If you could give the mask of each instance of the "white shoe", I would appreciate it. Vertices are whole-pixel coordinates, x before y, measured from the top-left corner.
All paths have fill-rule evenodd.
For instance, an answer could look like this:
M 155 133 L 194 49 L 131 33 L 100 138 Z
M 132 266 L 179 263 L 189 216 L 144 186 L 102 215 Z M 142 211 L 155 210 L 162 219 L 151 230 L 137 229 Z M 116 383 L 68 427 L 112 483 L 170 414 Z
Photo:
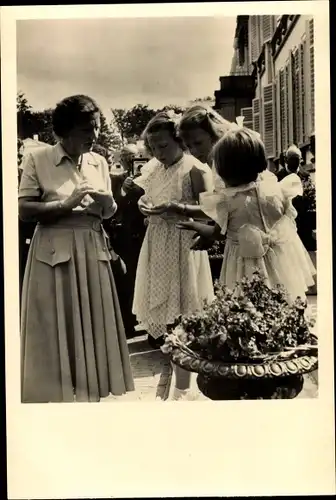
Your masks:
M 173 401 L 188 401 L 195 400 L 196 398 L 192 391 L 189 389 L 182 390 L 177 388 L 175 388 L 171 399 Z

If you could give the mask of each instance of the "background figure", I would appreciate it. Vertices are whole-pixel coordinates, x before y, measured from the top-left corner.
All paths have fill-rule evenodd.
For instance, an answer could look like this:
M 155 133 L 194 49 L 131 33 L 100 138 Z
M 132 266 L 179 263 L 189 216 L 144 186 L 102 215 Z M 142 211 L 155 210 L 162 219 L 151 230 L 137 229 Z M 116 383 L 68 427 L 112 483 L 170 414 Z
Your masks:
M 138 148 L 133 144 L 129 144 L 122 149 L 120 157 L 120 162 L 125 172 L 111 175 L 112 183 L 112 188 L 118 208 L 116 213 L 110 221 L 108 221 L 105 227 L 110 237 L 112 247 L 125 263 L 126 267 L 126 274 L 120 273 L 120 270 L 116 269 L 115 276 L 123 319 L 127 337 L 130 338 L 143 333 L 142 331 L 136 332 L 135 327 L 137 323 L 136 318 L 132 312 L 132 307 L 136 272 L 141 246 L 146 232 L 145 218 L 141 213 L 138 206 L 138 200 L 143 193 L 143 190 L 131 187 L 127 190 L 127 181 L 125 186 L 125 180 L 132 175 L 133 160 L 138 156 Z
M 292 173 L 296 173 L 299 177 L 301 181 L 303 189 L 302 195 L 296 196 L 293 200 L 293 205 L 297 212 L 296 222 L 298 234 L 306 249 L 311 252 L 316 252 L 316 240 L 314 237 L 314 230 L 316 230 L 316 211 L 315 188 L 314 182 L 312 180 L 310 173 L 301 168 L 302 162 L 302 157 L 300 149 L 293 145 L 287 149 L 285 156 L 285 167 L 279 173 L 277 177 L 280 181 Z
M 107 162 L 102 156 L 92 152 L 92 147 L 98 137 L 100 129 L 100 111 L 94 100 L 85 95 L 74 95 L 58 103 L 53 113 L 53 129 L 59 140 L 56 145 L 43 147 L 25 156 L 19 192 L 19 215 L 24 220 L 34 220 L 38 222 L 31 244 L 23 284 L 21 330 L 21 365 L 22 401 L 32 403 L 53 402 L 96 401 L 111 394 L 119 395 L 134 389 L 127 344 L 110 262 L 111 258 L 101 221 L 112 216 L 116 209 L 116 204 L 113 198 Z

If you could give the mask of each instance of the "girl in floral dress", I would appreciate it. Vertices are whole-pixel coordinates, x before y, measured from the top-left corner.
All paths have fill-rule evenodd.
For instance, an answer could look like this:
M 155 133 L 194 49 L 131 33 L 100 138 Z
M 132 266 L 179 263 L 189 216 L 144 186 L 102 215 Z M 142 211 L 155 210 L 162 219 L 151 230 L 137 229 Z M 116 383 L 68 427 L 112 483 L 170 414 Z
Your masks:
M 260 270 L 270 286 L 283 285 L 287 292 L 288 301 L 292 301 L 298 296 L 304 298 L 307 290 L 314 283 L 313 278 L 316 272 L 309 256 L 298 236 L 295 223 L 296 212 L 292 204 L 292 199 L 302 192 L 301 182 L 297 182 L 296 176 L 280 182 L 272 175 L 265 175 L 267 164 L 264 146 L 259 136 L 251 130 L 241 128 L 227 132 L 214 148 L 214 158 L 216 170 L 227 186 L 218 193 L 205 193 L 201 195 L 201 211 L 217 223 L 214 227 L 191 221 L 183 221 L 177 226 L 183 229 L 190 229 L 204 236 L 219 239 L 226 234 L 226 242 L 220 279 L 225 284 L 232 289 L 237 281 L 245 276 L 250 277 L 256 268 Z M 193 247 L 197 249 L 197 243 Z
M 148 124 L 143 134 L 145 143 L 155 160 L 150 162 L 143 168 L 142 175 L 133 181 L 145 191 L 139 202 L 139 208 L 148 220 L 148 226 L 139 257 L 134 294 L 133 311 L 138 321 L 153 339 L 158 339 L 157 344 L 163 344 L 163 336 L 179 315 L 192 313 L 201 310 L 205 300 L 212 300 L 214 296 L 211 273 L 207 251 L 196 252 L 190 249 L 192 243 L 193 233 L 176 228 L 176 222 L 182 218 L 189 205 L 197 205 L 201 192 L 212 191 L 212 176 L 210 168 L 185 152 L 181 140 L 177 137 L 175 120 L 167 113 L 159 113 Z M 174 399 L 184 396 L 190 385 L 190 377 L 178 369 Z

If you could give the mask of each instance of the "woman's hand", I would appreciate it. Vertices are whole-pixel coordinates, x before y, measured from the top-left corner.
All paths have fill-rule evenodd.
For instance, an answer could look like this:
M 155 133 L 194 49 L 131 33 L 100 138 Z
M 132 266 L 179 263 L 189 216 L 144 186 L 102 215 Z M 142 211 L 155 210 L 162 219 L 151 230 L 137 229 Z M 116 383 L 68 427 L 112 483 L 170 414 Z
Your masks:
M 68 198 L 64 200 L 63 204 L 64 208 L 68 209 L 72 209 L 78 206 L 81 202 L 84 197 L 88 194 L 92 195 L 95 191 L 91 184 L 88 181 L 84 180 L 76 187 L 75 188 L 72 193 Z
M 103 190 L 92 190 L 92 191 L 88 193 L 93 199 L 93 200 L 102 205 L 106 204 L 112 197 L 111 192 Z

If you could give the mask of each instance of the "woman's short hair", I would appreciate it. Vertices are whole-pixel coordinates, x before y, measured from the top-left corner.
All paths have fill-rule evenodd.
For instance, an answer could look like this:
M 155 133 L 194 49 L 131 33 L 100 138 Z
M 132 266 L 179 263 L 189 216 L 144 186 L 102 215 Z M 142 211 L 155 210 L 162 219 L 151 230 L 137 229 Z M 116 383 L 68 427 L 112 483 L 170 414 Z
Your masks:
M 259 135 L 247 128 L 242 128 L 229 130 L 217 143 L 214 147 L 213 152 L 216 169 L 221 178 L 231 186 L 237 186 L 249 183 L 256 180 L 259 173 L 263 172 L 267 167 L 267 160 L 264 145 Z
M 179 125 L 179 132 L 182 138 L 187 133 L 197 128 L 200 128 L 206 132 L 211 136 L 213 142 L 215 142 L 221 138 L 226 132 L 236 125 L 223 118 L 221 115 L 208 106 L 197 104 L 186 110 L 181 119 Z
M 98 112 L 100 113 L 100 109 L 96 102 L 91 97 L 84 95 L 74 95 L 63 99 L 57 104 L 52 116 L 52 123 L 54 132 L 58 137 L 63 138 L 67 137 L 68 135 L 74 127 L 92 119 L 93 115 Z
M 168 131 L 171 135 L 173 139 L 177 142 L 182 149 L 185 149 L 184 143 L 178 134 L 178 130 L 177 123 L 176 119 L 172 118 L 167 112 L 161 112 L 156 115 L 149 121 L 142 134 L 141 138 L 144 142 L 144 146 L 148 153 L 152 156 L 152 152 L 149 144 L 148 137 L 150 134 L 155 133 L 161 131 Z

